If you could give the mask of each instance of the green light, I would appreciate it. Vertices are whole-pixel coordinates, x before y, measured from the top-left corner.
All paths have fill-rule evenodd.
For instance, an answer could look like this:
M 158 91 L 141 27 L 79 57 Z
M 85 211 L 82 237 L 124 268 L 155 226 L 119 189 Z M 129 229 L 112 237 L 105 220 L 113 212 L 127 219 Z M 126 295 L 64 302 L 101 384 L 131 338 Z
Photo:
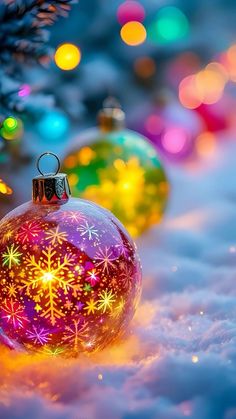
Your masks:
M 148 34 L 150 39 L 156 42 L 167 42 L 176 41 L 184 37 L 188 34 L 189 28 L 189 24 L 187 19 L 183 12 L 179 9 L 175 7 L 169 6 L 170 7 L 165 7 L 160 10 L 157 14 L 155 21 L 151 24 L 148 30 Z
M 16 118 L 13 117 L 9 117 L 4 120 L 3 125 L 4 131 L 11 133 L 11 132 L 15 131 L 18 127 L 18 122 Z

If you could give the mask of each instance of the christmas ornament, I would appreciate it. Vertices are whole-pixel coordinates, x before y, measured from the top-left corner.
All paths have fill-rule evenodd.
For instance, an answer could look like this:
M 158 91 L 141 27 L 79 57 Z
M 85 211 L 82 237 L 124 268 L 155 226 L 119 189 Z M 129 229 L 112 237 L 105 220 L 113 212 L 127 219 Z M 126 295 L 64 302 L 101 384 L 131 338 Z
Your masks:
M 123 226 L 111 213 L 91 202 L 73 198 L 69 199 L 70 191 L 66 175 L 57 173 L 60 165 L 58 160 L 58 169 L 56 174 L 44 175 L 38 165 L 41 175 L 33 180 L 33 202 L 29 202 L 17 208 L 0 221 L 0 333 L 3 341 L 13 348 L 25 348 L 30 351 L 38 351 L 51 354 L 75 355 L 82 351 L 87 352 L 97 351 L 105 347 L 126 329 L 133 315 L 140 296 L 141 286 L 141 277 L 140 264 L 134 244 Z
M 68 174 L 74 195 L 93 200 L 113 212 L 125 226 L 134 238 L 152 225 L 160 221 L 166 206 L 169 190 L 169 185 L 164 170 L 154 147 L 143 137 L 135 132 L 124 128 L 124 112 L 113 104 L 99 112 L 99 127 L 88 131 L 76 141 L 73 147 L 64 160 L 63 169 Z

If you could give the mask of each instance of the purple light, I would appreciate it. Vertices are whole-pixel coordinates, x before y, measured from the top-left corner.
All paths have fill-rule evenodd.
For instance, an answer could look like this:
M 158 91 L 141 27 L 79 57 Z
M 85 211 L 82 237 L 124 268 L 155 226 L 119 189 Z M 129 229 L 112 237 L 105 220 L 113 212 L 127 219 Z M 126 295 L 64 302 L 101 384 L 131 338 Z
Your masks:
M 23 84 L 20 88 L 18 92 L 18 96 L 21 97 L 25 97 L 30 95 L 31 91 L 31 87 L 27 84 Z

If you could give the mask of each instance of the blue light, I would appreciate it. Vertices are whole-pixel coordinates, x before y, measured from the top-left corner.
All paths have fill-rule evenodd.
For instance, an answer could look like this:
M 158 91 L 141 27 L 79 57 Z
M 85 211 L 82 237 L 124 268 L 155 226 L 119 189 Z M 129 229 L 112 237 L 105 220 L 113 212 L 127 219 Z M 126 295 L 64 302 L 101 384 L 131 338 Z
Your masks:
M 45 113 L 38 123 L 36 124 L 37 130 L 41 137 L 45 139 L 46 140 L 53 141 L 57 140 L 64 139 L 64 137 L 67 133 L 69 129 L 70 123 L 68 117 L 63 113 L 59 111 L 51 111 L 46 114 Z

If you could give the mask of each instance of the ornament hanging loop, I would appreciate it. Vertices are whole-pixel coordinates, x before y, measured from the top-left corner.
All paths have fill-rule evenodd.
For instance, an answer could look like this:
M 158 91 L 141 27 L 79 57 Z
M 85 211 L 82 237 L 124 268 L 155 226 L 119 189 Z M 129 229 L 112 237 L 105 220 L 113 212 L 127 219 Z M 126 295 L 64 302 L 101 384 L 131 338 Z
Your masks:
M 37 168 L 39 172 L 42 176 L 46 176 L 51 175 L 55 176 L 59 173 L 61 165 L 59 158 L 57 155 L 51 152 L 46 152 L 42 154 L 41 154 L 38 159 L 37 162 Z M 57 162 L 57 170 L 53 173 L 52 174 L 44 173 L 43 172 L 40 168 L 40 162 L 44 156 L 51 156 L 55 158 Z
M 57 155 L 51 152 L 45 152 L 38 157 L 37 164 L 37 168 L 41 176 L 38 176 L 33 179 L 33 189 L 32 193 L 33 197 L 33 202 L 40 204 L 56 204 L 58 205 L 65 204 L 68 200 L 71 194 L 69 185 L 67 175 L 63 173 L 59 173 L 61 164 L 59 159 Z M 40 165 L 41 160 L 46 156 L 50 156 L 57 160 L 57 170 L 53 173 L 45 173 L 41 170 Z

